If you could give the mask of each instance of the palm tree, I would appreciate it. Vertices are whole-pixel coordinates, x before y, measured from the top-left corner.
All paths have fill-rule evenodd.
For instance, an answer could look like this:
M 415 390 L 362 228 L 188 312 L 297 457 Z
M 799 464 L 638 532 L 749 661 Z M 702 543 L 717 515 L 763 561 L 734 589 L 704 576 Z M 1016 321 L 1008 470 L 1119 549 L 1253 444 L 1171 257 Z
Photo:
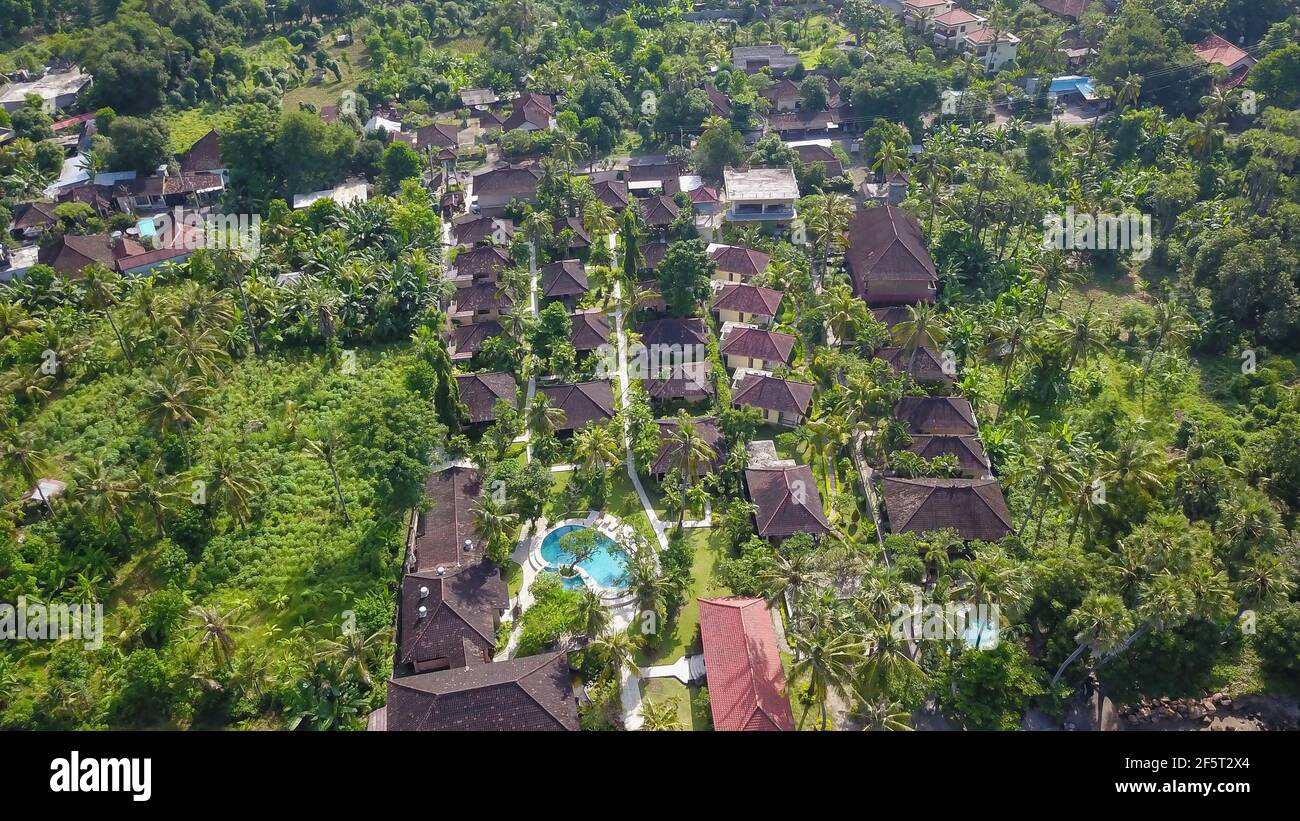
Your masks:
M 119 303 L 121 279 L 120 275 L 99 264 L 93 264 L 82 270 L 81 283 L 86 292 L 86 306 L 89 310 L 102 312 L 109 324 L 117 340 L 129 367 L 133 369 L 134 365 L 130 352 L 113 315 L 113 308 Z
M 981 606 L 988 605 L 998 607 L 1017 604 L 1025 595 L 1025 580 L 1022 568 L 999 547 L 991 546 L 979 549 L 973 559 L 962 562 L 959 571 L 959 580 L 979 614 Z M 974 647 L 979 650 L 986 625 L 981 618 L 976 633 Z
M 376 650 L 381 647 L 387 631 L 379 630 L 367 636 L 354 629 L 344 632 L 338 639 L 326 640 L 317 654 L 318 658 L 338 662 L 340 671 L 345 674 L 351 673 L 367 688 L 372 684 L 372 677 L 369 667 L 370 661 Z
M 1067 317 L 1064 323 L 1051 331 L 1051 335 L 1067 347 L 1069 358 L 1066 370 L 1071 373 L 1077 364 L 1085 365 L 1090 357 L 1103 351 L 1106 346 L 1106 337 L 1102 328 L 1092 314 L 1092 303 L 1081 316 Z
M 508 510 L 505 504 L 499 501 L 490 493 L 483 493 L 477 500 L 472 512 L 475 530 L 484 540 L 488 546 L 489 555 L 495 560 L 509 555 L 502 549 L 513 542 L 519 531 L 520 518 L 517 513 Z
M 1043 290 L 1039 300 L 1036 317 L 1041 320 L 1044 315 L 1048 297 L 1052 291 L 1063 286 L 1080 284 L 1084 277 L 1070 266 L 1068 257 L 1063 251 L 1054 249 L 1044 252 L 1032 266 L 1031 270 L 1041 282 Z
M 251 515 L 253 500 L 263 492 L 264 488 L 260 480 L 252 473 L 249 465 L 235 456 L 233 451 L 227 449 L 219 452 L 213 460 L 212 474 L 214 494 L 226 510 L 237 519 L 242 530 L 246 530 Z
M 913 353 L 919 347 L 937 349 L 946 337 L 945 325 L 934 304 L 919 303 L 908 306 L 908 318 L 897 324 L 893 330 L 894 339 L 908 354 Z
M 38 319 L 34 318 L 20 305 L 14 302 L 0 301 L 0 344 L 35 332 L 41 329 L 43 323 Z
M 182 496 L 168 476 L 160 476 L 156 464 L 151 465 L 147 463 L 138 467 L 129 481 L 129 491 L 133 501 L 149 512 L 159 535 L 168 536 L 166 523 L 168 515 Z
M 126 516 L 131 508 L 131 485 L 112 476 L 106 463 L 100 458 L 89 464 L 77 467 L 74 471 L 77 495 L 85 508 L 102 528 L 111 520 L 116 523 L 125 542 L 130 544 L 131 538 Z
M 851 288 L 842 284 L 838 284 L 828 289 L 823 297 L 821 308 L 826 320 L 836 340 L 836 347 L 842 348 L 852 330 L 865 324 L 871 317 L 865 303 L 853 293 Z
M 879 148 L 872 169 L 878 172 L 883 179 L 887 180 L 905 166 L 907 159 L 897 145 L 891 141 L 884 141 Z
M 1016 356 L 1025 340 L 1032 335 L 1038 325 L 1036 321 L 1018 310 L 1010 316 L 995 319 L 988 326 L 988 343 L 992 347 L 996 357 L 1004 360 L 1003 369 L 1003 389 L 995 421 L 1000 417 L 1007 404 L 1010 393 L 1010 379 Z
M 888 622 L 880 622 L 871 627 L 867 634 L 867 650 L 858 675 L 858 691 L 869 700 L 888 698 L 905 687 L 907 682 L 915 681 L 921 672 L 917 662 L 912 658 L 913 650 L 908 638 L 896 632 Z
M 838 632 L 824 629 L 805 636 L 796 632 L 792 637 L 798 656 L 791 666 L 791 677 L 797 681 L 807 678 L 807 687 L 812 700 L 819 705 L 822 731 L 828 729 L 826 703 L 830 689 L 846 691 L 851 689 L 857 668 L 863 657 L 863 646 L 847 632 Z
M 1020 474 L 1034 476 L 1034 490 L 1027 508 L 1025 518 L 1017 532 L 1022 534 L 1034 515 L 1038 502 L 1042 501 L 1038 519 L 1040 532 L 1042 519 L 1046 512 L 1047 501 L 1043 494 L 1049 487 L 1059 495 L 1066 494 L 1075 475 L 1076 465 L 1069 451 L 1069 445 L 1072 438 L 1068 425 L 1053 425 L 1049 433 L 1029 443 L 1026 447 L 1025 459 L 1020 468 Z
M 350 524 L 350 518 L 347 507 L 347 502 L 342 489 L 336 465 L 336 460 L 341 450 L 341 441 L 336 429 L 332 426 L 326 426 L 320 432 L 317 438 L 307 438 L 304 443 L 305 452 L 325 462 L 329 470 L 345 524 Z
M 1258 553 L 1233 586 L 1234 596 L 1238 604 L 1238 610 L 1224 631 L 1222 638 L 1226 638 L 1247 611 L 1285 602 L 1296 586 L 1289 577 L 1289 572 L 1284 562 L 1277 556 L 1266 553 Z
M 144 393 L 148 409 L 146 416 L 149 422 L 163 434 L 174 432 L 180 436 L 188 464 L 189 454 L 186 431 L 201 420 L 213 415 L 212 411 L 200 404 L 208 392 L 207 387 L 197 380 L 176 372 L 167 372 L 160 379 L 146 383 Z
M 790 556 L 778 551 L 773 554 L 758 573 L 756 580 L 760 589 L 764 591 L 765 598 L 772 603 L 788 599 L 793 609 L 797 609 L 805 591 L 817 584 L 824 576 L 822 569 L 812 552 L 797 552 Z
M 187 329 L 205 330 L 214 329 L 227 329 L 234 318 L 234 308 L 224 292 L 212 290 L 197 280 L 186 280 L 173 297 L 171 319 L 176 330 L 183 332 Z
M 585 471 L 605 474 L 609 468 L 617 465 L 620 460 L 620 443 L 607 426 L 597 424 L 593 422 L 578 431 L 574 438 L 574 456 Z
M 539 392 L 534 395 L 533 401 L 528 408 L 528 425 L 541 436 L 550 436 L 554 434 L 565 424 L 566 416 L 564 409 L 552 406 L 546 394 Z
M 639 649 L 639 639 L 623 629 L 606 632 L 591 640 L 587 646 L 588 652 L 593 653 L 601 662 L 601 674 L 620 681 L 625 669 L 635 677 L 641 673 L 636 661 L 636 654 Z
M 1122 79 L 1121 83 L 1116 90 L 1114 101 L 1115 107 L 1121 112 L 1131 105 L 1136 105 L 1141 94 L 1142 76 L 1131 73 Z
M 583 633 L 592 639 L 602 635 L 610 621 L 610 611 L 599 594 L 590 588 L 583 586 L 582 595 L 577 607 L 578 613 L 578 620 L 583 627 Z
M 1068 666 L 1087 651 L 1098 657 L 1110 651 L 1132 627 L 1132 616 L 1120 596 L 1094 592 L 1087 595 L 1079 606 L 1067 618 L 1067 625 L 1077 631 L 1075 638 L 1079 643 L 1076 648 L 1061 664 L 1052 678 L 1049 686 L 1054 687 Z
M 1157 353 L 1166 342 L 1179 347 L 1185 344 L 1189 336 L 1196 331 L 1196 325 L 1192 322 L 1178 305 L 1165 300 L 1156 300 L 1153 309 L 1155 337 L 1142 371 L 1142 382 L 1145 386 L 1145 381 Z
M 858 711 L 858 716 L 862 719 L 864 731 L 913 731 L 909 723 L 910 714 L 895 702 L 884 700 L 878 700 L 863 703 Z
M 1198 119 L 1193 125 L 1186 142 L 1192 156 L 1203 163 L 1208 162 L 1223 143 L 1225 134 L 1220 124 L 1206 115 Z
M 640 730 L 647 731 L 678 731 L 686 729 L 678 717 L 679 701 L 678 697 L 669 697 L 661 701 L 642 701 L 642 712 L 643 722 Z
M 666 445 L 672 455 L 675 468 L 681 478 L 683 488 L 688 490 L 698 475 L 701 465 L 711 464 L 716 457 L 716 451 L 699 433 L 694 421 L 684 409 L 679 411 L 674 425 L 669 431 L 666 438 Z M 684 502 L 679 513 L 678 532 L 683 528 L 686 506 Z
M 824 277 L 828 268 L 830 255 L 833 251 L 844 247 L 846 232 L 854 214 L 854 203 L 848 196 L 840 194 L 827 194 L 810 197 L 810 202 L 804 211 L 808 226 L 821 245 L 820 270 Z
M 45 453 L 35 447 L 32 431 L 19 431 L 16 421 L 11 418 L 5 420 L 5 426 L 0 435 L 0 463 L 18 474 L 27 486 L 34 489 L 40 497 L 48 512 L 53 516 L 53 509 L 49 498 L 38 490 L 38 483 L 51 468 L 50 459 Z
M 232 633 L 246 628 L 234 622 L 236 612 L 232 610 L 223 614 L 215 607 L 199 605 L 191 608 L 189 612 L 195 623 L 193 628 L 197 634 L 201 649 L 209 649 L 213 655 L 214 660 L 224 663 L 229 673 L 234 671 L 232 660 L 235 648 Z

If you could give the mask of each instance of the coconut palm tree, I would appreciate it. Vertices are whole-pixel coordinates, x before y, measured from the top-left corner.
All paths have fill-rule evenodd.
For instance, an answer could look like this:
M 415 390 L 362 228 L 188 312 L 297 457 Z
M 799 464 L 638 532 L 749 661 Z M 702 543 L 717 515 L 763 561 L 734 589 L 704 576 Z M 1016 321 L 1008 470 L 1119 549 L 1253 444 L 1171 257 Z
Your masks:
M 845 691 L 851 690 L 857 670 L 863 659 L 863 645 L 847 632 L 836 632 L 824 629 L 806 635 L 796 632 L 791 636 L 798 655 L 791 667 L 791 678 L 796 681 L 807 679 L 808 694 L 819 707 L 822 731 L 829 728 L 826 703 L 830 689 Z
M 900 148 L 893 141 L 884 141 L 879 148 L 872 169 L 880 174 L 883 179 L 887 180 L 906 166 L 906 156 Z
M 910 714 L 897 703 L 886 700 L 876 700 L 863 703 L 858 709 L 857 714 L 862 721 L 864 731 L 910 731 L 914 729 L 909 725 Z
M 694 421 L 684 409 L 679 411 L 674 424 L 667 434 L 666 442 L 676 470 L 681 478 L 682 488 L 689 489 L 699 474 L 701 465 L 711 464 L 716 457 L 716 451 L 699 433 Z M 682 504 L 677 527 L 679 531 L 683 528 L 686 505 Z
M 1008 402 L 1010 394 L 1010 379 L 1015 360 L 1026 339 L 1030 338 L 1037 328 L 1037 321 L 1018 310 L 1009 316 L 999 317 L 987 324 L 987 342 L 995 357 L 1003 360 L 1003 385 L 1002 394 L 994 421 L 999 419 Z
M 231 610 L 223 614 L 215 607 L 198 605 L 190 609 L 190 615 L 195 621 L 193 628 L 197 636 L 200 648 L 209 650 L 215 660 L 224 664 L 229 672 L 234 672 L 232 660 L 235 649 L 235 643 L 232 634 L 247 628 L 235 622 L 236 610 Z
M 371 686 L 372 680 L 369 664 L 377 650 L 381 648 L 386 636 L 386 631 L 381 629 L 368 636 L 354 629 L 344 632 L 338 639 L 325 639 L 317 653 L 318 658 L 338 663 L 341 674 L 353 674 L 357 680 L 367 687 Z
M 1075 638 L 1079 643 L 1075 649 L 1061 664 L 1052 678 L 1049 686 L 1054 687 L 1066 669 L 1085 652 L 1091 651 L 1094 657 L 1100 657 L 1115 647 L 1132 628 L 1132 615 L 1120 597 L 1112 594 L 1094 592 L 1087 594 L 1080 605 L 1071 612 L 1066 621 L 1067 626 L 1076 631 Z
M 1155 357 L 1163 345 L 1170 344 L 1180 348 L 1197 329 L 1195 323 L 1190 320 L 1180 306 L 1165 300 L 1157 299 L 1152 307 L 1155 336 L 1142 370 L 1142 382 L 1144 386 Z
M 1207 115 L 1203 115 L 1193 125 L 1185 141 L 1192 156 L 1203 163 L 1208 162 L 1223 144 L 1225 137 L 1225 133 L 1220 123 L 1216 121 Z
M 776 550 L 758 573 L 756 580 L 760 589 L 764 591 L 765 598 L 772 603 L 788 600 L 796 612 L 806 591 L 817 584 L 824 577 L 823 570 L 812 552 L 797 552 L 790 556 Z
M 577 609 L 579 622 L 583 625 L 583 632 L 590 638 L 596 638 L 603 634 L 610 620 L 610 612 L 599 593 L 589 588 L 584 586 Z
M 640 648 L 640 639 L 624 629 L 604 632 L 589 642 L 587 646 L 588 652 L 594 654 L 601 662 L 601 674 L 620 681 L 625 670 L 635 677 L 641 673 L 636 661 L 636 654 Z
M 1080 284 L 1083 280 L 1083 275 L 1072 268 L 1068 257 L 1063 250 L 1053 249 L 1044 252 L 1029 269 L 1041 283 L 1042 289 L 1036 315 L 1039 320 L 1044 316 L 1048 298 L 1051 292 L 1060 288 Z
M 1246 612 L 1286 602 L 1295 587 L 1284 561 L 1276 555 L 1258 552 L 1233 585 L 1233 592 L 1238 605 L 1237 612 L 1223 632 L 1224 640 Z
M 890 698 L 892 694 L 903 689 L 908 682 L 915 681 L 921 673 L 920 668 L 912 656 L 913 650 L 908 638 L 894 630 L 889 622 L 877 622 L 866 633 L 866 651 L 856 678 L 857 691 L 869 700 Z
M 1105 350 L 1107 342 L 1106 334 L 1101 324 L 1092 314 L 1091 302 L 1086 311 L 1081 315 L 1066 318 L 1064 322 L 1049 331 L 1050 335 L 1066 347 L 1069 357 L 1066 370 L 1071 373 L 1077 364 L 1086 366 L 1088 359 Z
M 946 327 L 934 304 L 919 303 L 908 306 L 908 318 L 897 324 L 893 330 L 894 341 L 903 348 L 906 353 L 913 353 L 919 346 L 937 350 L 946 337 Z
M 101 312 L 107 320 L 117 340 L 129 367 L 133 369 L 134 364 L 130 351 L 113 315 L 113 309 L 120 302 L 121 286 L 121 276 L 99 264 L 93 264 L 82 270 L 81 283 L 86 292 L 85 305 L 88 310 Z
M 346 501 L 338 474 L 336 462 L 341 450 L 341 440 L 336 429 L 332 425 L 323 427 L 315 438 L 307 438 L 304 442 L 304 451 L 310 455 L 325 462 L 331 476 L 336 495 L 345 524 L 351 524 Z
M 593 422 L 580 429 L 574 437 L 574 456 L 583 469 L 590 472 L 604 474 L 619 463 L 621 446 L 617 438 L 607 426 L 597 424 Z
M 253 500 L 263 493 L 265 487 L 253 472 L 250 465 L 235 455 L 232 450 L 226 449 L 217 453 L 213 460 L 212 471 L 212 490 L 215 497 L 229 513 L 237 519 L 242 530 L 246 530 L 252 514 Z
M 76 487 L 76 496 L 84 508 L 102 528 L 111 520 L 117 525 L 125 542 L 130 544 L 131 538 L 127 517 L 132 505 L 131 485 L 113 476 L 106 462 L 101 459 L 96 459 L 90 463 L 81 465 L 74 469 L 74 479 Z
M 551 405 L 549 398 L 543 393 L 539 392 L 534 395 L 533 400 L 528 409 L 528 426 L 540 436 L 552 436 L 565 424 L 566 415 L 563 409 Z
M 846 237 L 846 232 L 854 213 L 853 201 L 848 196 L 841 194 L 826 194 L 810 197 L 804 213 L 808 228 L 813 234 L 820 246 L 820 271 L 824 278 L 829 264 L 829 258 L 833 251 L 844 248 Z
M 39 331 L 43 323 L 29 314 L 22 306 L 12 302 L 0 300 L 0 344 Z
M 137 467 L 129 481 L 129 492 L 134 503 L 148 512 L 158 533 L 164 537 L 168 536 L 167 525 L 167 518 L 184 495 L 177 489 L 174 479 L 159 474 L 157 463 L 145 463 Z
M 504 560 L 509 554 L 507 548 L 512 544 L 519 532 L 520 518 L 516 512 L 510 511 L 505 503 L 499 501 L 490 493 L 483 493 L 477 500 L 472 512 L 475 530 L 484 540 L 488 546 L 488 554 L 495 560 Z
M 651 701 L 647 700 L 642 702 L 642 715 L 643 721 L 640 729 L 644 731 L 678 731 L 686 729 L 678 716 L 678 711 L 680 703 L 678 697 L 669 697 L 659 701 Z
M 1136 105 L 1141 95 L 1142 77 L 1136 74 L 1130 73 L 1122 79 L 1115 92 L 1114 105 L 1118 110 L 1123 111 L 1131 105 Z
M 200 404 L 209 393 L 209 389 L 202 383 L 179 372 L 172 371 L 163 374 L 159 379 L 145 383 L 144 392 L 147 408 L 146 419 L 163 434 L 174 432 L 180 436 L 188 464 L 189 452 L 186 433 L 192 426 L 214 414 L 210 409 Z
M 853 293 L 851 288 L 841 283 L 828 288 L 821 301 L 821 309 L 834 337 L 837 348 L 843 348 L 845 342 L 854 329 L 861 327 L 872 317 L 864 302 Z
M 5 420 L 5 425 L 0 434 L 0 464 L 19 475 L 27 487 L 36 489 L 39 481 L 52 468 L 52 464 L 45 452 L 36 448 L 32 431 L 20 431 L 15 420 L 11 418 Z M 43 493 L 38 493 L 49 514 L 53 515 L 53 509 L 49 498 Z
M 961 562 L 958 571 L 958 580 L 978 614 L 981 607 L 991 605 L 998 608 L 1017 605 L 1026 594 L 1026 581 L 1022 566 L 1012 559 L 1000 547 L 990 545 L 977 550 L 973 559 Z M 981 618 L 976 633 L 974 648 L 980 649 L 986 625 Z

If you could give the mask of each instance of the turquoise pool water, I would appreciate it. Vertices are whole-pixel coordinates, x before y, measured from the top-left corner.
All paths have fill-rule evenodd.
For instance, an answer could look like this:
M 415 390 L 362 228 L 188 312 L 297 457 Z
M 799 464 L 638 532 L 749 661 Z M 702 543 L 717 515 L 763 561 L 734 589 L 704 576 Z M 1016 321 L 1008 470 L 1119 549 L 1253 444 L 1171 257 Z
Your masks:
M 624 552 L 615 542 L 603 534 L 597 533 L 600 546 L 594 555 L 578 564 L 595 582 L 605 588 L 622 589 L 624 578 Z M 541 546 L 541 556 L 554 572 L 573 561 L 573 555 L 562 549 L 560 541 L 565 534 L 580 529 L 588 529 L 583 525 L 563 525 L 545 536 Z M 574 589 L 580 588 L 584 585 L 580 578 L 564 579 L 565 586 Z

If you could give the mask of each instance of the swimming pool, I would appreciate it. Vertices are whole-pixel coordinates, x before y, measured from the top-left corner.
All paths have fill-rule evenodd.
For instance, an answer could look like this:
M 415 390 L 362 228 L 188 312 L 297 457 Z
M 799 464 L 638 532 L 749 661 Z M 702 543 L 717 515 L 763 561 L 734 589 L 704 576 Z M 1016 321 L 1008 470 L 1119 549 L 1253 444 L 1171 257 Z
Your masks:
M 577 564 L 595 583 L 606 589 L 622 589 L 625 575 L 623 550 L 610 538 L 596 530 L 599 546 L 593 556 Z M 575 531 L 589 529 L 585 525 L 572 524 L 560 526 L 545 536 L 540 549 L 541 556 L 553 573 L 573 561 L 573 555 L 562 548 L 560 541 L 565 534 Z M 564 579 L 565 587 L 580 588 L 584 585 L 580 578 Z

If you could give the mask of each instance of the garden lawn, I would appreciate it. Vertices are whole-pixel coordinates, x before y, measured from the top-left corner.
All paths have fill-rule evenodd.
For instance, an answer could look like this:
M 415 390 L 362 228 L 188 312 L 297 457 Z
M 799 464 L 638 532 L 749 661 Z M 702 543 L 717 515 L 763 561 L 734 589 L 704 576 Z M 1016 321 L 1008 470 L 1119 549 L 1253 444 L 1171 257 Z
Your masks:
M 693 583 L 686 602 L 673 622 L 667 625 L 673 629 L 673 635 L 660 644 L 645 648 L 638 656 L 638 665 L 650 666 L 670 663 L 689 653 L 700 652 L 697 638 L 699 618 L 698 598 L 731 595 L 731 591 L 716 580 L 714 574 L 717 563 L 726 550 L 724 537 L 719 530 L 704 528 L 686 529 L 683 537 L 693 546 L 694 558 L 691 572 Z
M 693 731 L 711 731 L 711 718 L 703 704 L 699 705 L 700 709 L 693 709 L 699 700 L 698 695 L 701 690 L 697 687 L 689 687 L 674 678 L 643 679 L 640 684 L 640 689 L 643 700 L 659 703 L 672 698 L 677 698 L 677 714 L 684 730 Z

